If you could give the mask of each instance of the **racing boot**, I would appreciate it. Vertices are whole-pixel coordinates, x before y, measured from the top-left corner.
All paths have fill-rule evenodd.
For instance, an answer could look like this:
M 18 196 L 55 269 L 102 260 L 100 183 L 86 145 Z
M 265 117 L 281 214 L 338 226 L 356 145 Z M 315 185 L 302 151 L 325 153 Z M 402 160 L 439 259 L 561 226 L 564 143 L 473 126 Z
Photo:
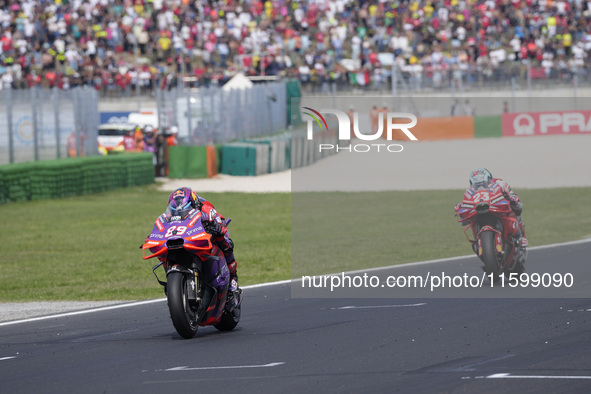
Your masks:
M 528 241 L 525 234 L 525 226 L 521 216 L 517 216 L 518 225 L 521 233 L 521 246 L 522 248 L 526 248 L 528 245 Z
M 520 215 L 517 218 L 519 229 L 519 233 L 516 237 L 515 244 L 516 247 L 519 247 L 517 259 L 517 263 L 523 266 L 525 262 L 527 255 L 527 251 L 526 249 L 528 245 L 528 241 L 525 235 L 525 228 L 524 223 Z
M 230 272 L 230 280 L 229 291 L 230 291 L 234 292 L 238 290 L 238 284 L 237 279 L 238 281 L 237 272 L 237 262 L 234 260 L 233 262 L 228 264 L 228 268 Z
M 230 282 L 228 290 L 228 303 L 229 311 L 231 311 L 238 307 L 241 303 L 241 296 L 242 290 L 238 287 L 237 266 L 237 262 L 233 259 L 233 255 L 231 255 L 232 260 L 227 260 L 232 262 L 228 264 L 228 268 L 230 272 Z

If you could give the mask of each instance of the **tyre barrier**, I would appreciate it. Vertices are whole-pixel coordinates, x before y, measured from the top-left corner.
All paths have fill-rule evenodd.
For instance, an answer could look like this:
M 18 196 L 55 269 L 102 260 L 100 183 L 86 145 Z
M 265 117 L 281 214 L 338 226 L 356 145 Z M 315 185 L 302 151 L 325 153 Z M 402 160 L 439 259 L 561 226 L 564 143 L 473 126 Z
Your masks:
M 221 173 L 230 175 L 247 176 L 254 176 L 269 173 L 269 166 L 270 146 L 262 143 L 234 143 L 222 145 L 221 153 Z

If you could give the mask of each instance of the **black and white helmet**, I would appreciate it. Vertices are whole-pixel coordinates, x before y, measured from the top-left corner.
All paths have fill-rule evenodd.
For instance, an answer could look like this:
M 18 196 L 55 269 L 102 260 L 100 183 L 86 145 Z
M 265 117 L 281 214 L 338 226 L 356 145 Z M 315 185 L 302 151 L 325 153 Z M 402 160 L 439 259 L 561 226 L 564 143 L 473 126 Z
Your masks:
M 493 179 L 492 174 L 487 169 L 483 168 L 479 168 L 472 172 L 469 179 L 471 188 L 475 188 L 484 187 L 488 186 Z

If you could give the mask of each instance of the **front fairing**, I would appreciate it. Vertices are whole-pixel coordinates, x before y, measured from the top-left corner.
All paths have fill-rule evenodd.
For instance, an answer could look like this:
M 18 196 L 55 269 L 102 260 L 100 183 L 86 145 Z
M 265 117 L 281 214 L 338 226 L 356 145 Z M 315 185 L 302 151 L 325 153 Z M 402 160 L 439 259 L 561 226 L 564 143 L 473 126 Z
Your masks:
M 512 210 L 511 210 L 509 201 L 503 196 L 501 187 L 495 184 L 490 188 L 481 188 L 475 189 L 471 188 L 466 191 L 459 208 L 457 217 L 459 222 L 476 220 L 479 215 L 477 207 L 480 204 L 486 204 L 488 208 L 486 214 L 493 214 L 500 217 L 511 214 Z
M 162 260 L 166 260 L 171 252 L 185 251 L 198 257 L 198 260 L 206 264 L 207 279 L 215 288 L 222 289 L 228 285 L 229 279 L 229 273 L 223 252 L 212 243 L 211 235 L 204 228 L 201 221 L 201 211 L 193 210 L 182 219 L 164 214 L 157 218 L 153 228 L 142 247 L 144 260 L 156 257 Z
M 176 249 L 184 249 L 188 251 L 194 252 L 202 250 L 207 250 L 212 248 L 211 239 L 211 235 L 206 232 L 201 222 L 201 211 L 193 209 L 183 219 L 179 216 L 172 216 L 165 214 L 160 215 L 156 220 L 152 231 L 145 241 L 142 247 L 143 251 L 143 258 L 147 259 L 155 257 L 165 258 L 169 251 Z
M 483 227 L 489 225 L 493 228 L 496 228 L 505 239 L 510 239 L 516 232 L 517 227 L 516 225 L 517 219 L 511 208 L 510 203 L 503 194 L 501 187 L 495 184 L 490 188 L 468 189 L 465 194 L 463 200 L 460 205 L 457 216 L 458 221 L 467 226 L 464 230 L 465 234 L 468 229 L 472 229 L 472 234 L 474 238 L 467 237 L 470 242 L 475 243 Z

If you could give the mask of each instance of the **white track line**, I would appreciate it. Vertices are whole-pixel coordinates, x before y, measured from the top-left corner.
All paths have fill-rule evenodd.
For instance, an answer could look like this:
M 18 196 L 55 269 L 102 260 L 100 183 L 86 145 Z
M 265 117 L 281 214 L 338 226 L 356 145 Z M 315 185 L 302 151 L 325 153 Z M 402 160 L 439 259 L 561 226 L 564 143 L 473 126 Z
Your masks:
M 330 309 L 336 310 L 340 310 L 361 309 L 365 309 L 386 308 L 393 308 L 414 307 L 428 305 L 425 303 L 417 303 L 415 304 L 408 304 L 386 305 L 381 305 L 359 306 L 346 306 L 342 307 L 332 308 Z
M 150 300 L 135 302 L 118 304 L 116 305 L 108 306 L 85 310 L 70 312 L 62 313 L 51 315 L 31 318 L 20 320 L 5 322 L 0 323 L 0 327 L 5 326 L 22 323 L 29 322 L 39 321 L 57 318 L 64 317 L 87 314 L 97 312 L 112 310 L 129 307 L 144 305 L 164 301 L 167 299 L 163 298 L 161 299 Z
M 185 366 L 169 368 L 164 370 L 165 372 L 174 371 L 187 371 L 208 370 L 231 369 L 259 368 L 266 368 L 273 367 L 285 364 L 285 362 L 275 362 L 271 363 L 262 365 L 242 365 L 234 366 L 200 367 L 189 367 Z
M 408 267 L 440 263 L 447 262 L 455 260 L 460 260 L 472 258 L 475 258 L 475 254 L 473 254 L 460 256 L 416 262 L 393 265 L 381 267 L 365 269 L 361 269 L 359 270 L 346 272 L 345 274 L 353 274 L 377 271 L 393 269 L 400 267 Z M 591 237 L 586 239 L 566 242 L 532 247 L 528 247 L 528 251 L 544 249 L 549 249 L 558 247 L 575 245 L 587 243 L 591 242 Z M 341 273 L 337 274 L 332 275 L 340 275 Z
M 508 373 L 498 373 L 491 375 L 485 377 L 488 379 L 591 379 L 591 376 L 564 375 L 553 375 L 555 376 L 547 375 L 512 375 Z
M 138 306 L 166 301 L 166 297 L 160 299 L 148 300 L 144 301 L 125 303 L 114 305 L 79 311 L 69 312 L 51 315 L 18 320 L 6 322 L 0 322 L 0 327 L 24 323 L 78 315 Z M 364 273 L 397 268 L 439 263 L 462 259 L 473 258 L 474 254 L 462 256 L 454 257 L 417 262 L 394 265 L 384 267 L 372 268 L 346 272 L 346 274 Z M 582 244 L 591 242 L 591 238 L 580 240 L 539 246 L 528 248 L 530 250 L 535 250 Z M 293 282 L 301 281 L 301 279 L 293 279 L 250 285 L 242 287 L 244 289 L 250 289 L 278 285 L 289 284 Z

